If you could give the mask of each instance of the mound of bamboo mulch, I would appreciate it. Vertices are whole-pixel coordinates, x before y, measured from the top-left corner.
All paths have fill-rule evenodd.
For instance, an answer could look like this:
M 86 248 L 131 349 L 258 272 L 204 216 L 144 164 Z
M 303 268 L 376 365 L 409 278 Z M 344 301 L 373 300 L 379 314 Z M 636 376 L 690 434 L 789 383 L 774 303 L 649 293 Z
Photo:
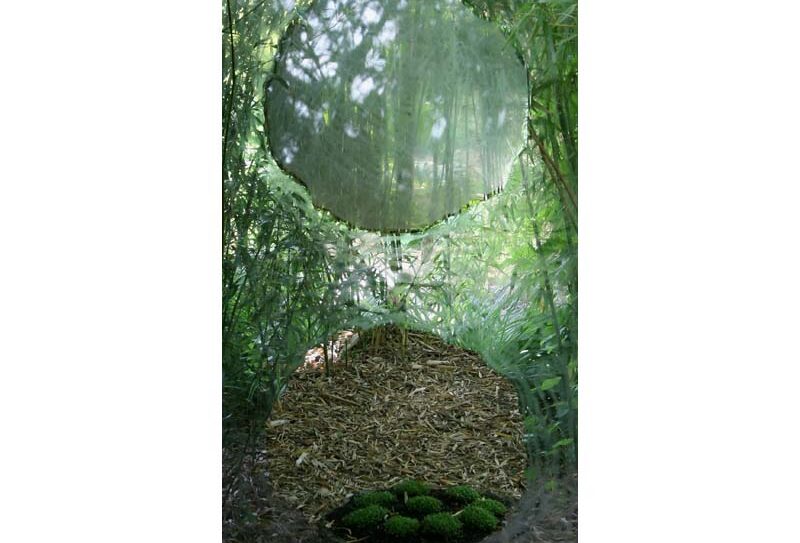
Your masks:
M 304 513 L 311 523 L 318 520 L 328 511 L 344 503 L 349 496 L 360 491 L 388 486 L 406 478 L 421 479 L 436 485 L 469 484 L 480 490 L 517 497 L 522 494 L 526 461 L 522 439 L 523 429 L 514 386 L 488 367 L 477 355 L 446 344 L 435 336 L 388 327 L 374 330 L 331 367 L 332 375 L 328 376 L 321 365 L 308 363 L 298 370 L 275 408 L 268 427 L 267 450 L 269 474 L 275 493 Z

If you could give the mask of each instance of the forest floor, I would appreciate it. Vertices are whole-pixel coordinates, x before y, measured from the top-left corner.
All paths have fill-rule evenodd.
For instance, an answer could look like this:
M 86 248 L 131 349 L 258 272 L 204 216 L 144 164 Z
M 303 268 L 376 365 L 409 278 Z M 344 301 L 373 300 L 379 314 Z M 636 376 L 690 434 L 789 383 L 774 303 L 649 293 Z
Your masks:
M 387 487 L 403 479 L 420 479 L 436 486 L 468 484 L 481 491 L 505 496 L 519 502 L 508 518 L 503 530 L 489 537 L 486 542 L 566 542 L 577 538 L 577 496 L 545 504 L 534 488 L 524 494 L 526 458 L 522 440 L 523 426 L 514 385 L 489 368 L 476 354 L 447 344 L 436 336 L 384 326 L 362 334 L 350 352 L 337 352 L 329 373 L 324 369 L 322 349 L 311 351 L 290 382 L 269 423 L 263 457 L 254 471 L 263 489 L 258 493 L 259 529 L 249 537 L 238 536 L 227 541 L 268 541 L 278 543 L 330 543 L 336 539 L 322 527 L 324 515 L 360 491 Z M 340 336 L 341 344 L 354 343 L 355 338 Z

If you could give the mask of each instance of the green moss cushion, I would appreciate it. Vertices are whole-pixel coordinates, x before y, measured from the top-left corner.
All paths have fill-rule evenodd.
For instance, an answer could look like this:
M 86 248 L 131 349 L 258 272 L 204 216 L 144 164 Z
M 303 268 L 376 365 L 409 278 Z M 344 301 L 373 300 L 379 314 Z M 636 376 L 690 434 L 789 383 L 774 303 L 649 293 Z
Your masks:
M 448 541 L 451 541 L 459 538 L 462 530 L 462 525 L 460 521 L 448 513 L 435 513 L 426 516 L 423 520 L 421 528 L 424 533 L 433 536 L 441 538 Z
M 407 517 L 398 515 L 387 519 L 384 525 L 384 530 L 388 535 L 397 537 L 399 538 L 412 536 L 419 531 L 420 523 L 417 519 Z
M 398 500 L 395 495 L 387 491 L 376 491 L 372 492 L 368 492 L 354 497 L 353 502 L 358 508 L 370 505 L 379 505 L 388 507 Z
M 506 506 L 502 503 L 496 500 L 488 498 L 481 498 L 472 503 L 496 515 L 500 516 L 504 515 L 507 511 Z
M 428 494 L 430 489 L 426 484 L 415 480 L 404 480 L 392 488 L 392 490 L 397 496 L 401 497 L 405 495 L 411 497 Z
M 463 504 L 469 504 L 480 498 L 480 494 L 470 486 L 464 485 L 449 488 L 446 492 L 447 496 L 456 501 Z
M 498 523 L 497 518 L 490 512 L 476 505 L 470 505 L 462 511 L 459 517 L 464 526 L 477 532 L 490 532 L 494 530 Z
M 406 506 L 407 510 L 413 514 L 423 516 L 428 514 L 440 512 L 443 506 L 442 502 L 436 498 L 431 496 L 418 496 L 411 498 L 407 501 Z
M 377 505 L 370 505 L 354 511 L 345 516 L 342 520 L 343 525 L 358 531 L 368 531 L 377 527 L 383 522 L 385 516 L 389 514 L 389 510 L 384 507 Z

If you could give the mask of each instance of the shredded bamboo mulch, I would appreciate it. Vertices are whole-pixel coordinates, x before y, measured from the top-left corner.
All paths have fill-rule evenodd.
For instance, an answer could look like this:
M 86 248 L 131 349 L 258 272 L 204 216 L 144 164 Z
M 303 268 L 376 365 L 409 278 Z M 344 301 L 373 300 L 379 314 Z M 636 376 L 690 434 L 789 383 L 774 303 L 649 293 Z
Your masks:
M 354 348 L 333 365 L 330 377 L 319 364 L 305 364 L 294 376 L 273 413 L 267 429 L 267 450 L 269 473 L 275 493 L 301 511 L 312 523 L 359 491 L 389 486 L 405 478 L 417 478 L 436 485 L 469 484 L 480 490 L 517 497 L 523 492 L 525 462 L 522 421 L 514 385 L 492 370 L 475 354 L 450 345 L 431 335 L 389 327 L 377 329 L 363 336 Z

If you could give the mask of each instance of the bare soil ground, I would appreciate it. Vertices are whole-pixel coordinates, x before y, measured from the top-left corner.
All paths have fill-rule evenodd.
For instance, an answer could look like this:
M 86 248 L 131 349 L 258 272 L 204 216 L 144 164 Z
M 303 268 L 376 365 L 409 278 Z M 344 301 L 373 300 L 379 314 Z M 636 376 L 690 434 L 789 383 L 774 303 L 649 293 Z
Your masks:
M 359 491 L 389 486 L 402 479 L 415 478 L 437 485 L 469 484 L 479 490 L 504 495 L 519 501 L 502 530 L 486 538 L 488 543 L 577 541 L 577 491 L 562 499 L 547 498 L 537 489 L 524 490 L 525 455 L 522 440 L 522 421 L 514 387 L 473 353 L 449 345 L 432 335 L 386 327 L 363 334 L 357 346 L 338 360 L 328 375 L 320 363 L 322 352 L 310 353 L 304 366 L 297 371 L 270 420 L 261 460 L 253 468 L 247 492 L 252 494 L 251 518 L 226 527 L 226 542 L 333 543 L 332 534 L 319 526 L 323 516 Z
M 434 336 L 390 328 L 377 331 L 382 337 L 365 337 L 351 354 L 349 362 L 339 364 L 328 378 L 321 367 L 304 367 L 295 376 L 274 412 L 268 429 L 267 446 L 270 475 L 276 493 L 314 520 L 346 501 L 347 497 L 357 492 L 390 485 L 408 477 L 441 486 L 463 484 L 518 498 L 522 495 L 526 463 L 522 421 L 514 385 L 489 368 L 476 354 L 446 344 Z

